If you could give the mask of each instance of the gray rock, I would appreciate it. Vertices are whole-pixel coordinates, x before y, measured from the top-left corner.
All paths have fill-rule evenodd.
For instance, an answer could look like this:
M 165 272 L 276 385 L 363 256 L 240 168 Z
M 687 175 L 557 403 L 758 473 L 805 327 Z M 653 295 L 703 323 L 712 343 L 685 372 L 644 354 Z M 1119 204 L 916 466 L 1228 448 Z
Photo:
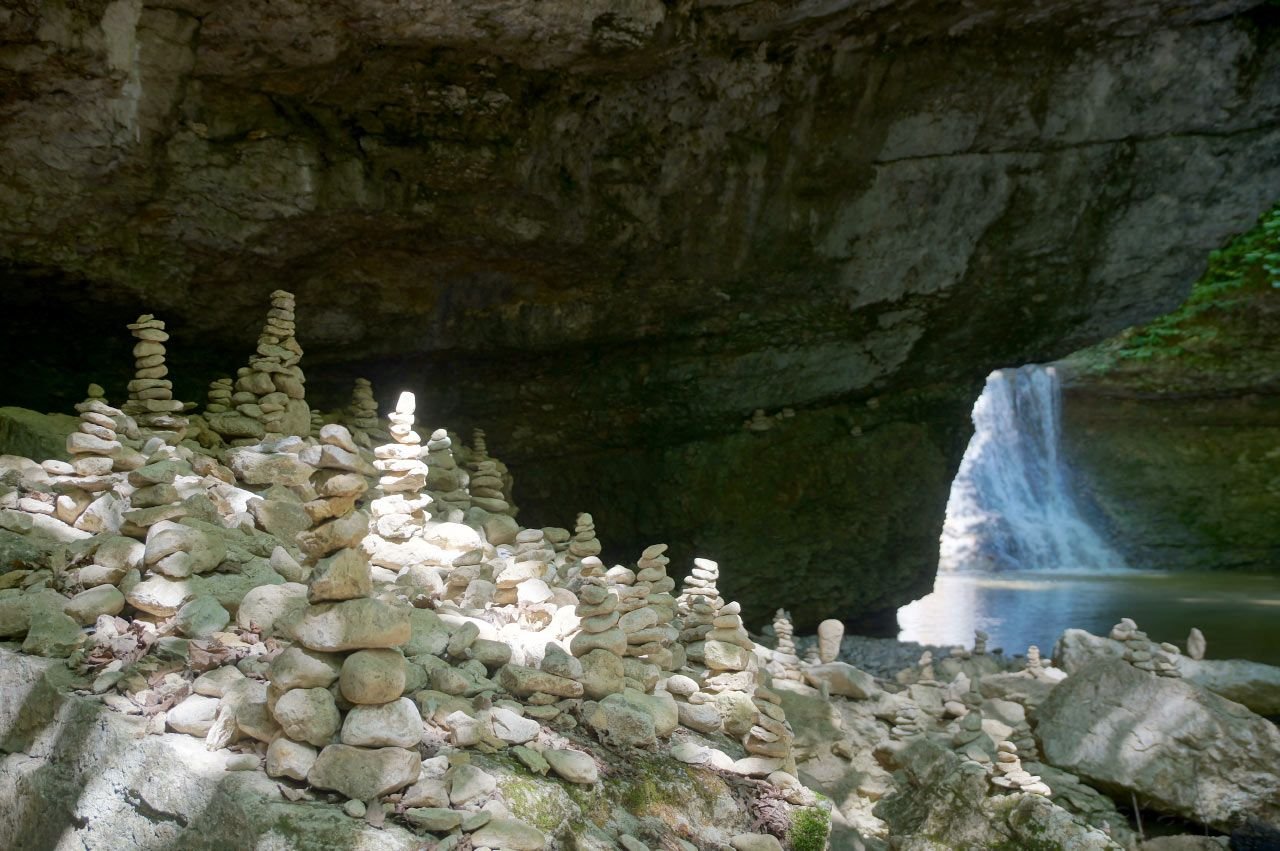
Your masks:
M 105 584 L 89 588 L 77 594 L 67 601 L 64 612 L 80 625 L 86 626 L 95 622 L 98 616 L 105 614 L 116 615 L 122 611 L 126 601 L 124 595 L 114 586 Z
M 574 750 L 548 749 L 542 752 L 542 756 L 556 774 L 573 783 L 588 785 L 596 783 L 599 778 L 598 768 L 593 757 L 589 754 Z
M 406 787 L 418 779 L 421 768 L 421 761 L 416 751 L 393 747 L 367 749 L 334 743 L 324 748 L 308 774 L 307 782 L 318 788 L 336 791 L 352 799 L 366 801 Z
M 175 625 L 182 634 L 190 638 L 206 638 L 217 632 L 224 630 L 230 621 L 230 615 L 213 596 L 199 596 L 182 606 L 175 616 Z
M 381 649 L 357 651 L 344 659 L 339 679 L 339 684 L 343 697 L 352 703 L 377 705 L 395 701 L 403 694 L 406 676 L 406 662 L 399 650 Z
M 256 587 L 244 594 L 236 613 L 236 622 L 241 629 L 258 630 L 265 636 L 289 633 L 307 608 L 307 587 L 299 583 L 284 583 L 277 585 L 265 585 Z
M 165 721 L 168 727 L 174 731 L 203 738 L 207 735 L 214 722 L 220 703 L 219 699 L 197 694 L 192 694 L 171 708 L 166 715 Z
M 356 599 L 308 607 L 293 630 L 297 640 L 309 649 L 326 652 L 337 652 L 370 648 L 392 648 L 403 644 L 411 638 L 410 611 L 407 607 L 396 606 L 374 599 Z
M 782 851 L 782 846 L 775 836 L 767 834 L 740 834 L 731 838 L 730 843 L 736 851 Z
M 847 663 L 836 661 L 805 667 L 804 672 L 806 682 L 819 689 L 825 684 L 828 688 L 830 694 L 843 696 L 855 699 L 868 699 L 880 691 L 873 676 Z
M 329 743 L 337 733 L 341 724 L 341 718 L 332 695 L 329 690 L 323 688 L 291 689 L 277 699 L 272 709 L 272 714 L 287 736 L 295 741 L 304 742 L 320 747 Z
M 411 824 L 428 831 L 444 833 L 457 829 L 462 825 L 464 813 L 445 808 L 430 808 L 420 807 L 406 809 L 404 815 Z
M 449 785 L 449 795 L 451 803 L 456 806 L 476 799 L 493 791 L 496 787 L 496 780 L 490 775 L 478 767 L 468 764 L 461 764 L 450 768 Z
M 1150 808 L 1224 828 L 1249 816 L 1273 823 L 1280 819 L 1280 778 L 1274 768 L 1280 764 L 1280 730 L 1245 708 L 1184 680 L 1154 676 L 1116 659 L 1100 659 L 1076 671 L 1057 687 L 1038 711 L 1036 732 L 1046 761 L 1108 788 L 1136 792 Z
M 423 721 L 416 704 L 408 698 L 402 698 L 379 705 L 357 705 L 347 713 L 342 725 L 341 740 L 343 744 L 366 747 L 380 747 L 391 746 L 409 748 L 416 747 L 423 739 Z
M 340 655 L 320 653 L 295 646 L 287 648 L 272 660 L 269 672 L 269 678 L 274 685 L 283 691 L 299 688 L 327 688 L 338 679 L 342 667 L 343 659 Z
M 495 817 L 470 837 L 474 847 L 484 847 L 508 849 L 512 851 L 539 851 L 547 846 L 547 839 L 540 830 L 524 822 L 515 819 Z

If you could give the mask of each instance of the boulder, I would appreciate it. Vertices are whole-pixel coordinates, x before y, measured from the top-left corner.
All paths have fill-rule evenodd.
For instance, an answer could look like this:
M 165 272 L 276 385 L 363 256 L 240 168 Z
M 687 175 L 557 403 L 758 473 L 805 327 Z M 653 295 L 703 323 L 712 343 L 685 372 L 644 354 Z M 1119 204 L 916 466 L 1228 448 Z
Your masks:
M 1174 660 L 1182 677 L 1228 699 L 1241 704 L 1261 715 L 1280 715 L 1280 667 L 1244 660 L 1197 660 L 1183 654 Z M 1108 637 L 1094 635 L 1082 629 L 1067 629 L 1059 638 L 1055 646 L 1053 658 L 1056 665 L 1071 674 L 1100 658 L 1122 658 L 1125 645 Z
M 79 624 L 86 626 L 95 622 L 98 616 L 104 614 L 115 615 L 121 612 L 125 604 L 125 596 L 114 585 L 104 584 L 89 588 L 77 594 L 67 601 L 64 612 Z
M 816 688 L 821 688 L 825 683 L 830 694 L 857 699 L 868 699 L 880 691 L 873 676 L 847 663 L 836 661 L 806 667 L 803 672 L 807 682 Z
M 416 747 L 422 739 L 423 725 L 421 714 L 413 701 L 404 697 L 379 705 L 357 705 L 347 713 L 342 725 L 341 740 L 343 744 L 365 747 L 382 747 L 389 746 L 409 748 Z
M 328 744 L 339 730 L 341 719 L 332 694 L 328 689 L 320 688 L 291 689 L 276 700 L 272 710 L 273 717 L 280 725 L 286 736 L 296 741 L 308 743 L 319 747 Z
M 416 751 L 395 747 L 368 749 L 341 744 L 333 744 L 324 748 L 307 775 L 307 783 L 318 788 L 336 791 L 353 800 L 367 801 L 408 786 L 418 779 L 421 769 L 421 761 Z
M 591 755 L 580 751 L 564 749 L 547 749 L 542 752 L 542 756 L 556 774 L 573 783 L 588 785 L 596 783 L 599 778 L 598 768 L 594 759 Z
M 240 481 L 253 485 L 281 485 L 286 487 L 305 486 L 315 471 L 313 467 L 302 462 L 298 456 L 288 453 L 265 453 L 246 447 L 230 449 L 226 454 L 226 464 Z
M 241 629 L 261 631 L 261 635 L 288 634 L 307 608 L 307 588 L 304 584 L 287 582 L 282 584 L 257 586 L 244 594 L 236 613 L 237 624 Z
M 230 621 L 230 615 L 214 596 L 202 596 L 195 598 L 183 605 L 175 615 L 175 626 L 181 634 L 189 638 L 207 638 L 216 632 L 224 630 Z
M 308 607 L 294 629 L 297 640 L 309 649 L 327 652 L 338 652 L 368 648 L 390 648 L 404 644 L 411 638 L 410 609 L 374 599 L 365 598 Z
M 320 653 L 295 646 L 287 648 L 272 660 L 269 672 L 269 678 L 273 685 L 284 691 L 301 688 L 327 688 L 337 679 L 342 668 L 343 658 L 337 655 Z
M 404 657 L 398 650 L 384 649 L 373 649 L 354 652 L 344 660 L 339 679 L 340 690 L 344 698 L 354 704 L 377 705 L 395 701 L 403 694 L 406 678 L 406 663 Z
M 268 775 L 274 777 L 286 777 L 300 781 L 305 781 L 318 756 L 317 750 L 311 746 L 293 741 L 284 736 L 278 736 L 269 745 L 266 755 L 265 770 Z
M 547 846 L 547 839 L 540 830 L 517 819 L 494 817 L 484 826 L 470 836 L 473 847 L 484 847 L 508 849 L 512 851 L 539 851 Z
M 1280 819 L 1280 729 L 1247 709 L 1183 679 L 1157 677 L 1120 660 L 1101 658 L 1077 670 L 1055 689 L 1038 711 L 1036 731 L 1046 762 L 1068 770 L 1105 789 L 1136 793 L 1151 808 L 1221 828 L 1252 817 L 1272 824 Z

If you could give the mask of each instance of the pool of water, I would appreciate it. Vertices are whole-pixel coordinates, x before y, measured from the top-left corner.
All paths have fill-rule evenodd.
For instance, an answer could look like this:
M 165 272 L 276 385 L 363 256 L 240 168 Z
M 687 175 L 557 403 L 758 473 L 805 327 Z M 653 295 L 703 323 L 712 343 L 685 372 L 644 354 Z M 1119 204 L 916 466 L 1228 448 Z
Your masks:
M 1207 638 L 1207 658 L 1244 658 L 1280 666 L 1280 576 L 1228 573 L 1173 573 L 1138 571 L 1066 574 L 1052 571 L 956 572 L 939 573 L 933 593 L 899 610 L 900 639 L 928 644 L 971 646 L 976 628 L 990 633 L 989 647 L 1003 647 L 1006 654 L 1024 653 L 1028 645 L 1037 644 L 1047 656 L 1058 636 L 1068 627 L 1082 628 L 1096 634 L 1106 634 L 1121 617 L 1132 617 L 1153 639 L 1183 646 L 1190 628 L 1198 626 Z

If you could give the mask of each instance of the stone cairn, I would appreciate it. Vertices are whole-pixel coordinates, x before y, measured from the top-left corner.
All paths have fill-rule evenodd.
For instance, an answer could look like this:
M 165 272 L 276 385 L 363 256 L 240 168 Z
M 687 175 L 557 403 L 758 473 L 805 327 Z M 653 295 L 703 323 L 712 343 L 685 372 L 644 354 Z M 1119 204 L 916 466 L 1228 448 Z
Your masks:
M 392 441 L 374 448 L 374 466 L 381 474 L 378 483 L 379 494 L 370 505 L 374 532 L 381 538 L 398 541 L 408 540 L 421 532 L 428 517 L 427 509 L 432 503 L 432 497 L 420 493 L 428 478 L 428 468 L 420 459 L 420 437 L 413 429 L 416 400 L 411 392 L 400 393 L 395 410 L 390 416 Z
M 583 512 L 577 515 L 574 533 L 569 544 L 569 555 L 566 561 L 569 565 L 579 562 L 588 557 L 598 556 L 602 549 L 601 545 L 596 535 L 594 520 L 591 514 Z
M 931 651 L 925 650 L 917 662 L 918 672 L 917 683 L 924 685 L 938 685 L 933 665 L 933 655 Z
M 618 595 L 612 592 L 602 564 L 596 556 L 588 556 L 582 560 L 580 576 L 582 585 L 578 593 L 577 615 L 581 620 L 581 630 L 570 640 L 570 652 L 576 658 L 580 659 L 587 674 L 584 680 L 585 696 L 593 700 L 598 700 L 616 691 L 621 691 L 625 681 L 623 658 L 627 648 L 626 635 L 619 626 Z
M 1129 618 L 1122 618 L 1120 622 L 1112 628 L 1109 637 L 1124 644 L 1123 659 L 1140 670 L 1166 677 L 1177 678 L 1182 676 L 1176 665 L 1176 656 L 1180 653 L 1175 645 L 1164 643 L 1155 650 L 1146 633 L 1138 629 L 1136 622 Z
M 722 693 L 732 691 L 750 693 L 755 681 L 756 658 L 754 652 L 754 644 L 747 633 L 740 615 L 740 606 L 735 600 L 718 608 L 712 621 L 712 628 L 705 636 L 703 650 L 703 664 L 711 672 L 705 681 L 705 687 L 709 690 Z
M 463 513 L 472 506 L 472 495 L 467 492 L 468 477 L 457 463 L 452 450 L 452 441 L 445 429 L 437 429 L 431 434 L 427 444 L 426 464 L 428 468 L 427 487 L 438 506 L 438 510 L 444 519 L 454 522 L 461 522 Z
M 775 680 L 783 680 L 803 682 L 803 672 L 793 639 L 794 629 L 789 615 L 784 609 L 777 609 L 773 623 L 778 643 L 773 655 L 773 660 L 768 670 Z
M 206 414 L 226 414 L 234 409 L 234 385 L 232 379 L 227 377 L 223 377 L 214 380 L 210 383 L 207 395 L 207 403 L 205 408 Z
M 310 436 L 315 439 L 319 439 L 321 429 L 324 427 L 325 423 L 322 413 L 317 409 L 310 410 Z
M 169 339 L 164 322 L 149 314 L 144 314 L 127 326 L 137 341 L 133 349 L 135 361 L 135 378 L 128 383 L 129 400 L 122 407 L 122 412 L 134 418 L 140 427 L 148 433 L 163 437 L 166 443 L 176 445 L 185 434 L 189 422 L 181 414 L 185 404 L 173 398 L 171 381 L 166 378 L 167 374 L 165 342 Z
M 1041 658 L 1040 651 L 1037 645 L 1030 645 L 1027 650 L 1024 671 L 1028 675 L 1039 678 L 1043 676 L 1043 663 Z
M 1017 746 L 1011 741 L 1002 741 L 997 746 L 995 772 L 991 778 L 992 784 L 1005 790 L 1050 796 L 1052 791 L 1038 776 L 1030 774 L 1022 767 Z
M 974 646 L 972 653 L 976 656 L 986 655 L 987 651 L 987 644 L 989 640 L 989 634 L 982 630 L 975 630 Z
M 546 541 L 541 529 L 524 529 L 517 534 L 514 553 L 495 574 L 496 592 L 493 599 L 494 605 L 514 605 L 520 603 L 522 595 L 527 606 L 537 605 L 550 598 L 552 592 L 546 580 L 551 570 L 550 565 L 554 559 L 554 550 Z
M 817 646 L 820 663 L 828 663 L 836 661 L 839 656 L 845 629 L 842 621 L 834 619 L 829 619 L 821 622 L 818 626 L 817 633 L 818 637 Z
M 511 506 L 503 490 L 503 479 L 497 461 L 487 456 L 487 450 L 477 452 L 478 457 L 472 460 L 470 466 L 471 472 L 469 484 L 471 504 L 495 514 L 510 514 Z M 480 440 L 483 447 L 483 436 Z
M 269 671 L 268 707 L 283 733 L 267 749 L 266 770 L 270 776 L 293 778 L 365 803 L 417 781 L 422 763 L 416 748 L 422 737 L 423 722 L 416 703 L 402 696 L 407 676 L 406 661 L 398 647 L 411 639 L 409 612 L 371 598 L 372 579 L 368 559 L 361 545 L 368 530 L 368 518 L 346 501 L 335 500 L 334 519 L 298 536 L 298 543 L 311 569 L 307 605 L 295 629 L 297 644 L 275 657 Z M 317 492 L 325 492 L 328 480 L 343 478 L 343 472 L 324 470 L 317 473 Z M 344 706 L 351 707 L 343 716 L 332 688 L 335 681 Z
M 791 757 L 791 745 L 795 738 L 793 730 L 786 718 L 781 702 L 781 698 L 774 692 L 762 686 L 757 686 L 752 695 L 752 701 L 757 711 L 755 722 L 743 740 L 744 747 L 749 754 L 770 759 L 778 759 L 790 762 Z
M 295 337 L 295 302 L 293 294 L 282 290 L 271 293 L 271 305 L 265 325 L 259 337 L 255 354 L 236 382 L 237 389 L 254 393 L 256 397 L 256 409 L 266 434 L 306 436 L 310 430 L 310 413 L 305 403 L 305 377 L 300 366 L 303 352 Z M 253 412 L 253 405 L 237 408 L 243 412 Z
M 893 740 L 904 741 L 909 738 L 922 734 L 923 731 L 919 721 L 919 709 L 913 704 L 904 704 L 897 710 L 890 733 Z
M 346 411 L 348 424 L 351 428 L 357 443 L 368 446 L 371 442 L 367 433 L 375 431 L 379 428 L 378 409 L 371 382 L 365 378 L 357 378 L 354 383 L 349 406 Z
M 648 586 L 644 604 L 657 615 L 653 626 L 628 632 L 628 655 L 642 659 L 664 671 L 675 671 L 683 667 L 685 660 L 683 648 L 678 644 L 679 630 L 677 626 L 676 599 L 671 593 L 675 587 L 675 581 L 667 573 L 669 558 L 665 555 L 667 544 L 655 544 L 646 548 L 637 561 L 636 586 Z
M 118 438 L 115 417 L 123 416 L 123 412 L 107 404 L 104 395 L 103 388 L 96 384 L 89 384 L 86 400 L 74 407 L 81 417 L 76 432 L 69 434 L 66 440 L 66 450 L 72 457 L 72 466 L 77 476 L 83 479 L 97 479 L 101 487 L 92 487 L 88 481 L 79 483 L 84 490 L 105 490 L 111 486 L 111 481 L 98 478 L 109 476 L 113 468 L 113 457 L 120 453 L 123 447 Z

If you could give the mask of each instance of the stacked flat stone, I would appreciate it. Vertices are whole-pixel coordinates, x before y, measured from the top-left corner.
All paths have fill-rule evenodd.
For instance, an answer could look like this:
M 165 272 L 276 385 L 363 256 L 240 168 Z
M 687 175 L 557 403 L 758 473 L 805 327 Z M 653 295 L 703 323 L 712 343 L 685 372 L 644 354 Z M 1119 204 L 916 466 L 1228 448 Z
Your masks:
M 665 555 L 667 544 L 656 544 L 645 548 L 638 561 L 634 587 L 644 590 L 644 607 L 652 611 L 656 619 L 652 626 L 637 628 L 624 614 L 624 629 L 628 636 L 628 655 L 642 659 L 664 671 L 680 670 L 685 661 L 684 649 L 678 644 L 679 630 L 677 624 L 676 601 L 672 593 L 676 583 L 665 571 L 670 559 Z M 645 616 L 632 615 L 634 620 Z
M 420 439 L 413 429 L 416 402 L 413 393 L 405 392 L 400 394 L 395 411 L 390 415 L 392 442 L 374 448 L 374 467 L 381 473 L 378 483 L 378 496 L 369 504 L 373 521 L 372 531 L 384 539 L 396 541 L 408 540 L 421 532 L 428 518 L 427 509 L 432 503 L 432 497 L 420 493 L 427 482 L 428 472 L 427 465 L 420 460 Z
M 973 651 L 973 655 L 985 655 L 987 652 L 987 645 L 989 638 L 988 633 L 982 630 L 975 630 L 975 635 Z
M 1027 650 L 1025 666 L 1025 672 L 1033 676 L 1040 677 L 1043 673 L 1043 665 L 1039 649 L 1037 645 L 1030 645 Z
M 310 436 L 315 439 L 319 438 L 321 429 L 324 427 L 325 423 L 322 413 L 317 409 L 312 409 L 310 413 Z
M 213 380 L 210 384 L 207 396 L 206 412 L 212 414 L 224 414 L 233 410 L 234 404 L 233 400 L 234 388 L 232 379 L 224 377 Z
M 843 622 L 836 619 L 828 619 L 819 623 L 817 631 L 817 649 L 820 663 L 828 663 L 836 661 L 839 656 L 845 630 Z
M 619 692 L 626 685 L 622 660 L 627 650 L 627 636 L 618 625 L 621 615 L 618 611 L 618 596 L 610 589 L 603 563 L 592 555 L 582 560 L 580 576 L 583 585 L 577 594 L 576 616 L 581 618 L 581 630 L 570 642 L 570 653 L 582 662 L 582 667 L 603 674 L 616 673 L 616 678 L 608 677 Z M 592 700 L 600 700 L 592 694 L 600 694 L 597 687 L 595 691 L 588 683 L 584 683 Z M 616 656 L 616 659 L 604 659 L 603 655 Z
M 471 504 L 494 514 L 509 514 L 512 508 L 503 490 L 503 479 L 497 461 L 486 457 L 472 461 L 469 485 Z
M 298 536 L 298 544 L 311 568 L 307 605 L 293 631 L 298 643 L 275 658 L 269 671 L 268 707 L 283 732 L 268 747 L 266 769 L 269 775 L 304 780 L 314 787 L 336 791 L 352 799 L 368 802 L 413 783 L 420 776 L 421 760 L 416 748 L 423 736 L 423 722 L 416 703 L 403 695 L 408 669 L 399 647 L 411 638 L 409 611 L 371 598 L 372 576 L 361 542 L 368 530 L 368 517 L 339 501 L 334 519 Z M 341 471 L 321 470 L 316 476 L 316 492 L 324 492 L 327 481 L 344 475 Z
M 591 514 L 583 512 L 577 515 L 574 533 L 569 545 L 569 563 L 575 563 L 592 556 L 598 556 L 603 548 L 596 536 L 594 520 Z
M 1176 645 L 1168 642 L 1159 644 L 1159 649 L 1153 651 L 1152 657 L 1155 673 L 1160 676 L 1171 678 L 1181 678 L 1182 674 L 1177 664 L 1177 659 L 1181 654 Z
M 165 342 L 169 339 L 164 322 L 149 314 L 144 314 L 127 326 L 137 341 L 133 349 L 135 360 L 135 378 L 128 383 L 129 398 L 122 408 L 123 413 L 134 418 L 145 432 L 161 435 L 168 444 L 179 443 L 187 430 L 188 420 L 181 415 L 185 404 L 173 398 L 171 381 L 167 379 L 168 369 L 165 363 Z
M 769 670 L 775 679 L 803 682 L 803 673 L 800 659 L 797 654 L 793 636 L 794 630 L 789 614 L 784 609 L 777 609 L 773 622 L 777 643 Z
M 1156 673 L 1156 666 L 1152 650 L 1152 645 L 1146 633 L 1137 628 L 1136 622 L 1128 618 L 1122 618 L 1120 622 L 1112 628 L 1110 635 L 1112 639 L 1120 641 L 1124 644 L 1123 659 L 1139 669 L 1152 673 Z
M 769 417 L 763 409 L 756 409 L 748 419 L 743 422 L 743 427 L 748 430 L 757 432 L 766 431 L 772 428 L 775 423 L 773 418 Z
M 488 458 L 488 451 L 485 430 L 480 428 L 474 428 L 472 432 L 472 463 L 484 459 Z
M 725 604 L 717 587 L 719 571 L 717 562 L 699 558 L 694 560 L 694 566 L 689 575 L 685 577 L 681 593 L 677 600 L 677 607 L 682 619 L 682 630 L 678 640 L 685 645 L 688 656 L 695 661 L 702 661 L 702 642 L 713 627 L 713 622 L 719 609 Z
M 295 336 L 295 300 L 293 294 L 281 289 L 271 293 L 271 307 L 258 341 L 255 354 L 250 358 L 248 367 L 241 370 L 235 385 L 237 391 L 254 393 L 257 401 L 237 407 L 238 411 L 261 421 L 266 434 L 304 436 L 310 434 L 310 412 L 305 402 L 305 377 L 300 366 L 303 352 Z
M 794 732 L 786 717 L 779 695 L 762 686 L 757 686 L 752 695 L 752 701 L 757 711 L 756 720 L 743 740 L 744 747 L 749 754 L 762 757 L 787 761 L 791 760 L 791 746 L 795 737 Z
M 1025 717 L 1014 727 L 1009 740 L 1015 744 L 1020 754 L 1030 760 L 1037 760 L 1039 755 L 1038 746 L 1029 722 Z
M 520 603 L 522 598 L 527 605 L 541 604 L 550 598 L 552 592 L 546 580 L 550 576 L 554 559 L 554 550 L 546 541 L 541 529 L 524 529 L 517 534 L 514 553 L 493 576 L 497 589 L 493 599 L 494 605 L 514 605 Z
M 348 422 L 351 427 L 362 432 L 373 431 L 379 429 L 378 408 L 370 380 L 363 378 L 356 378 L 354 384 L 350 404 L 347 410 Z
M 116 417 L 122 416 L 123 412 L 107 404 L 104 395 L 103 388 L 95 383 L 88 386 L 87 399 L 74 407 L 81 417 L 76 432 L 69 434 L 66 440 L 66 448 L 76 475 L 82 478 L 97 480 L 101 487 L 91 487 L 81 484 L 85 490 L 105 490 L 111 486 L 111 481 L 100 479 L 109 475 L 113 468 L 113 458 L 119 455 L 123 448 L 116 431 Z
M 437 504 L 437 510 L 443 518 L 455 522 L 461 522 L 463 513 L 473 505 L 473 495 L 467 491 L 470 476 L 458 466 L 452 450 L 452 441 L 445 429 L 437 429 L 431 434 L 427 444 L 426 462 L 428 469 L 427 487 Z
M 920 710 L 914 704 L 904 704 L 897 711 L 890 732 L 893 739 L 901 741 L 922 734 L 923 731 L 919 721 Z
M 821 652 L 816 642 L 809 646 L 803 661 L 806 666 L 813 666 L 822 664 Z
M 917 682 L 924 685 L 937 685 L 936 675 L 933 666 L 933 656 L 931 651 L 925 650 L 918 661 L 917 666 L 919 670 Z
M 995 772 L 990 779 L 993 785 L 1009 791 L 1051 796 L 1051 790 L 1038 776 L 1030 774 L 1022 767 L 1017 747 L 1013 742 L 1003 741 L 997 745 Z
M 702 648 L 703 664 L 710 672 L 705 681 L 705 686 L 708 690 L 716 692 L 736 691 L 750 693 L 755 684 L 756 658 L 754 652 L 754 644 L 745 630 L 740 613 L 740 605 L 736 602 L 730 602 L 719 608 L 712 622 L 712 629 L 706 634 Z

